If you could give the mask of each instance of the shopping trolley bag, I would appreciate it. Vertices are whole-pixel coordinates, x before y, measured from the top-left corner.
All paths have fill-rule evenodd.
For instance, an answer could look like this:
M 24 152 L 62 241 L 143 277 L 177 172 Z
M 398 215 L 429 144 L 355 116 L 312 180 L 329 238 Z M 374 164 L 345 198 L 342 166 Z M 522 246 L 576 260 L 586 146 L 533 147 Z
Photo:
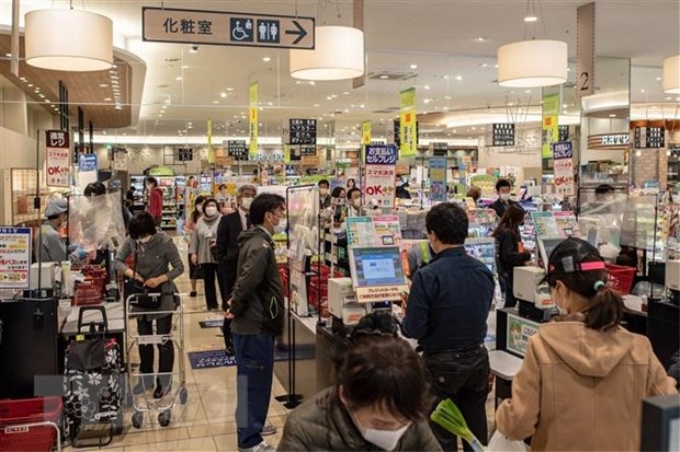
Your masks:
M 122 365 L 120 345 L 114 339 L 107 337 L 108 327 L 106 312 L 103 306 L 81 306 L 79 315 L 77 339 L 71 342 L 66 351 L 65 358 L 64 397 L 65 419 L 65 434 L 74 447 L 104 446 L 111 442 L 116 429 L 122 424 L 121 402 L 124 385 L 121 373 Z M 102 316 L 102 322 L 92 322 L 87 325 L 83 325 L 83 312 L 89 310 L 98 310 Z M 95 440 L 95 443 L 84 444 L 85 440 Z M 83 333 L 83 326 L 90 326 L 87 332 Z

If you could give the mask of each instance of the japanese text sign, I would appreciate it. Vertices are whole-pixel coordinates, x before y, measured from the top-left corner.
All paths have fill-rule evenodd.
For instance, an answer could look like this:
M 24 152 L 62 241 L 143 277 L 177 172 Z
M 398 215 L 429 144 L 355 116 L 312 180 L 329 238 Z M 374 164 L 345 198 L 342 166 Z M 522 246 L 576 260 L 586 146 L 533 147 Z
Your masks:
M 49 187 L 69 187 L 70 157 L 70 136 L 68 132 L 57 130 L 46 131 L 46 185 Z
M 556 194 L 562 196 L 570 196 L 574 195 L 574 177 L 573 154 L 573 145 L 571 141 L 567 141 L 552 144 L 554 161 L 554 179 Z
M 389 145 L 366 145 L 366 152 L 365 163 L 368 165 L 396 165 L 398 156 L 397 153 L 397 149 L 395 145 L 387 144 Z
M 364 189 L 367 199 L 375 200 L 380 208 L 390 208 L 394 207 L 396 174 L 396 165 L 378 165 L 368 164 L 365 169 L 365 182 Z
M 31 228 L 24 228 L 0 227 L 0 289 L 30 289 L 30 284 L 29 279 L 30 275 L 31 259 Z

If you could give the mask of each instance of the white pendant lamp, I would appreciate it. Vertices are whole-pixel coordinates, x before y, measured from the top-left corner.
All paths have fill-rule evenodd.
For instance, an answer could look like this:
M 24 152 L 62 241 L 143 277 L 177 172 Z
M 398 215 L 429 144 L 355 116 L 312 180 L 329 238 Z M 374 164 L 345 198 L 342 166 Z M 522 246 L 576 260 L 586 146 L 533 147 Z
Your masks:
M 320 26 L 315 28 L 315 50 L 302 50 L 294 49 L 290 51 L 290 73 L 293 78 L 314 81 L 326 81 L 351 79 L 362 76 L 364 72 L 364 32 L 355 28 L 343 26 Z
M 664 60 L 663 65 L 663 79 L 662 83 L 664 92 L 671 94 L 680 94 L 680 55 L 672 57 L 670 57 Z
M 565 42 L 550 40 L 531 40 L 512 43 L 499 47 L 497 55 L 498 61 L 498 84 L 505 87 L 527 88 L 540 87 L 562 84 L 567 81 L 568 57 L 568 47 Z
M 48 9 L 31 11 L 25 15 L 25 51 L 26 61 L 29 65 L 44 69 L 80 72 L 105 70 L 111 68 L 113 64 L 113 24 L 109 18 L 99 14 L 79 10 L 67 9 Z

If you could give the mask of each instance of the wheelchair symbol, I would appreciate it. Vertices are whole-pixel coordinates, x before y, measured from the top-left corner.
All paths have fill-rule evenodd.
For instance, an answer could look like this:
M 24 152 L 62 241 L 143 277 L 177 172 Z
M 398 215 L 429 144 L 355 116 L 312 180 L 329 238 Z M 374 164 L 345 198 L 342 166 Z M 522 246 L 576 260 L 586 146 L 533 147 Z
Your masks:
M 251 19 L 247 19 L 243 28 L 241 25 L 241 21 L 236 20 L 235 25 L 232 30 L 232 38 L 237 41 L 252 40 L 252 29 L 253 25 Z

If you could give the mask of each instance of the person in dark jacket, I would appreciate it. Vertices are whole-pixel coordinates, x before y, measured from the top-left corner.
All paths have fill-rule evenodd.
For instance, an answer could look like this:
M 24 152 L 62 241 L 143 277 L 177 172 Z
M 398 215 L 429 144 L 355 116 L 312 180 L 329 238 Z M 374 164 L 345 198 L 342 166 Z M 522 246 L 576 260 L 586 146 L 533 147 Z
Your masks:
M 513 276 L 514 268 L 524 266 L 531 258 L 531 253 L 524 252 L 519 230 L 519 226 L 523 221 L 526 213 L 522 208 L 517 205 L 512 205 L 504 214 L 499 224 L 493 234 L 496 241 L 496 256 L 499 278 L 502 282 L 501 285 L 505 293 L 505 307 L 513 307 L 517 304 L 513 292 Z
M 512 188 L 512 184 L 506 179 L 499 179 L 496 184 L 495 188 L 499 198 L 493 203 L 488 207 L 495 211 L 499 219 L 503 217 L 503 215 L 508 208 L 512 205 L 516 205 L 518 204 L 510 199 Z
M 250 220 L 254 228 L 244 232 L 239 236 L 239 253 L 237 279 L 225 316 L 232 319 L 231 328 L 237 363 L 237 404 L 236 413 L 238 444 L 239 451 L 263 451 L 272 449 L 262 438 L 271 396 L 272 387 L 275 338 L 283 332 L 284 310 L 284 295 L 275 254 L 275 245 L 272 237 L 284 226 L 285 212 L 285 199 L 279 195 L 264 193 L 254 199 L 250 208 Z
M 237 275 L 239 252 L 239 237 L 242 232 L 250 229 L 249 209 L 256 194 L 256 187 L 248 184 L 239 187 L 237 191 L 238 210 L 222 217 L 217 230 L 217 250 L 219 269 L 219 277 L 224 283 L 223 309 L 227 310 L 226 304 L 233 291 Z M 225 343 L 225 349 L 230 356 L 234 354 L 230 324 L 230 320 L 225 317 L 223 325 L 223 332 Z
M 395 337 L 370 335 L 359 338 L 356 343 L 347 353 L 338 371 L 338 385 L 325 389 L 289 414 L 284 429 L 282 438 L 278 446 L 278 451 L 373 451 L 377 450 L 398 451 L 437 451 L 441 449 L 428 424 L 427 417 L 430 407 L 428 380 L 421 361 L 416 353 L 405 340 Z
M 461 411 L 472 433 L 485 444 L 488 437 L 485 405 L 488 392 L 489 362 L 488 353 L 484 343 L 487 330 L 487 320 L 495 288 L 493 275 L 486 265 L 466 253 L 464 243 L 468 233 L 469 220 L 464 209 L 450 203 L 442 203 L 432 208 L 426 217 L 426 228 L 430 244 L 436 256 L 428 265 L 419 269 L 413 277 L 402 328 L 404 336 L 417 340 L 422 349 L 425 366 L 431 376 L 438 402 L 450 398 Z M 438 425 L 431 423 L 433 431 L 444 450 L 457 450 L 457 437 Z M 468 445 L 464 443 L 465 450 L 471 450 Z

